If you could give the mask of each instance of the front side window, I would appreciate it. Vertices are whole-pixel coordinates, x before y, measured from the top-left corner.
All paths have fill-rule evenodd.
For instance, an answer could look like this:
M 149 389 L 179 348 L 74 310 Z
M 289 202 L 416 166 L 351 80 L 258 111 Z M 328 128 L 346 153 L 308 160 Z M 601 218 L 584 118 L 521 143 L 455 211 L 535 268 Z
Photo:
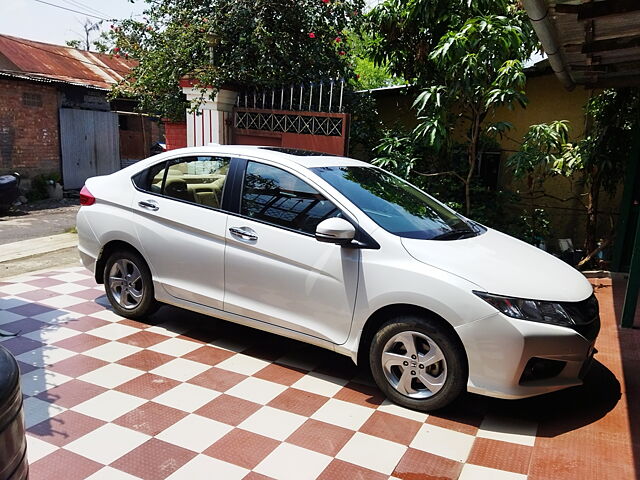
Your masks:
M 134 182 L 140 189 L 165 196 L 217 209 L 221 208 L 222 196 L 229 166 L 230 159 L 222 157 L 201 156 L 184 158 L 171 160 L 154 166 L 134 178 Z
M 294 175 L 279 168 L 268 165 L 250 161 L 247 165 L 243 186 L 241 204 L 241 214 L 248 217 L 268 223 L 309 234 L 314 234 L 318 223 L 325 219 L 342 215 L 340 210 L 315 189 Z
M 388 231 L 401 237 L 421 239 L 448 240 L 471 237 L 481 233 L 482 227 L 467 221 L 431 197 L 425 194 L 410 184 L 380 169 L 371 167 L 351 166 L 347 167 L 318 167 L 311 170 L 339 191 L 381 227 Z

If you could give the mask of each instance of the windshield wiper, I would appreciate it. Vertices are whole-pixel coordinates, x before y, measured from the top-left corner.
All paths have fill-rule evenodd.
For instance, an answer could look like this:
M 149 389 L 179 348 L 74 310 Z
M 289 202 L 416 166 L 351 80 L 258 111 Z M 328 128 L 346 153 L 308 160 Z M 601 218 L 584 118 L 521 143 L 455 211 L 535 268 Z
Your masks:
M 466 238 L 473 237 L 477 235 L 477 233 L 470 229 L 454 229 L 435 236 L 430 239 L 433 240 L 450 240 Z

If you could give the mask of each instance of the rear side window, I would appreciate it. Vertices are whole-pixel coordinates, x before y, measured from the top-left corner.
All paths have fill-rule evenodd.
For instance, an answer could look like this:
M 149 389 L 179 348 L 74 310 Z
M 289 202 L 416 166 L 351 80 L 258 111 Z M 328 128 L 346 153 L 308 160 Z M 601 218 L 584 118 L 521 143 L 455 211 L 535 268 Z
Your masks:
M 204 156 L 200 157 L 191 157 L 171 160 L 152 167 L 133 178 L 134 182 L 139 189 L 167 197 L 217 209 L 221 207 L 222 197 L 230 162 L 230 158 L 220 157 Z
M 248 162 L 243 185 L 241 204 L 241 214 L 248 217 L 268 223 L 309 234 L 314 234 L 318 223 L 327 218 L 341 216 L 341 211 L 318 191 L 294 175 L 276 167 L 255 162 Z

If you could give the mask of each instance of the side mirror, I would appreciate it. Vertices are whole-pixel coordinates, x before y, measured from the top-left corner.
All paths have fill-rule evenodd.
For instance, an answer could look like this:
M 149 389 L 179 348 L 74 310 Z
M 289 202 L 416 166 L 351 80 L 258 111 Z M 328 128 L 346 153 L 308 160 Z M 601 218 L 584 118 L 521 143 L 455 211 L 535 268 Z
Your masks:
M 315 236 L 316 240 L 321 242 L 332 243 L 344 246 L 352 242 L 355 236 L 355 228 L 351 223 L 341 218 L 330 218 L 325 220 L 324 220 L 317 225 Z

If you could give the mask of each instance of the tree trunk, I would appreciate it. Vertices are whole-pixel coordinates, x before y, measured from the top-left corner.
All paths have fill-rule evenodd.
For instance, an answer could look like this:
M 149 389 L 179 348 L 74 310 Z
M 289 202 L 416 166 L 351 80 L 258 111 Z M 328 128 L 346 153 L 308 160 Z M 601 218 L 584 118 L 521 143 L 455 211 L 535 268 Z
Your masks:
M 596 172 L 593 176 L 593 180 L 590 186 L 588 197 L 587 216 L 584 249 L 586 253 L 591 252 L 597 248 L 597 221 L 599 198 L 601 184 L 600 175 Z
M 468 162 L 469 168 L 465 182 L 465 196 L 466 216 L 469 216 L 471 212 L 471 206 L 470 189 L 471 183 L 475 169 L 477 158 L 479 138 L 480 126 L 481 120 L 480 115 L 474 114 L 472 123 L 469 147 L 468 148 Z

